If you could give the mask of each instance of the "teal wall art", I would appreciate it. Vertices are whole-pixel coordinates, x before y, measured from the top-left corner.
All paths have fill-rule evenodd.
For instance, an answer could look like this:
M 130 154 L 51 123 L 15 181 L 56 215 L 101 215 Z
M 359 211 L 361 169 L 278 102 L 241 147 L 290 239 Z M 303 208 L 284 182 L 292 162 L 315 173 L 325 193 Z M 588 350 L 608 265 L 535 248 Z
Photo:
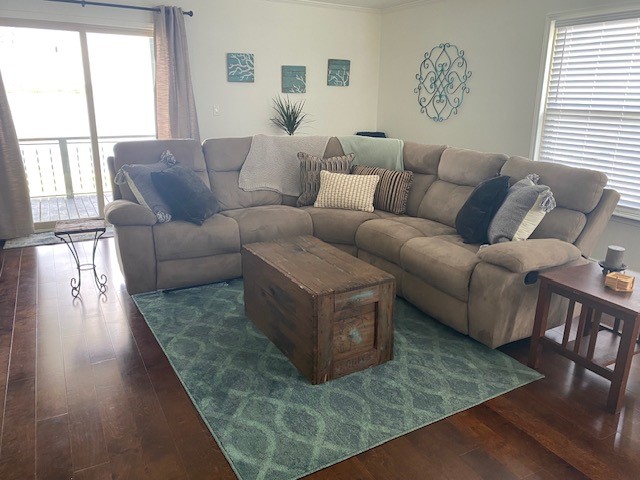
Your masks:
M 227 53 L 227 78 L 228 82 L 250 83 L 254 83 L 254 54 L 248 53 Z
M 349 86 L 350 78 L 350 60 L 330 59 L 328 61 L 328 67 L 327 86 Z
M 467 83 L 472 74 L 468 69 L 467 61 L 464 55 L 464 51 L 455 46 L 448 43 L 441 43 L 424 54 L 424 59 L 421 63 L 419 71 L 416 75 L 418 84 L 414 91 L 417 95 L 421 113 L 425 114 L 435 122 L 442 122 L 457 114 L 464 99 L 464 95 L 470 91 Z
M 298 66 L 282 65 L 282 93 L 306 93 L 306 66 Z

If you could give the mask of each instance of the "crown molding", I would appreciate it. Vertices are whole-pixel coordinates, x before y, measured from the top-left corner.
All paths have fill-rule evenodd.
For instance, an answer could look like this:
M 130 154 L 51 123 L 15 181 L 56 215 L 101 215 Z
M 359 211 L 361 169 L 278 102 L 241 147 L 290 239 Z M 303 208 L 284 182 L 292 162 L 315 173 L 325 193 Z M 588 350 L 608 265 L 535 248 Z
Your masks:
M 370 13 L 387 13 L 418 6 L 423 4 L 436 3 L 446 0 L 408 0 L 401 4 L 389 7 L 378 8 L 372 7 L 366 7 L 338 4 L 320 0 L 265 0 L 272 2 L 311 6 L 335 9 L 355 11 Z
M 283 3 L 301 6 L 308 6 L 333 9 L 354 11 L 366 13 L 372 13 L 381 14 L 382 9 L 370 7 L 364 7 L 345 5 L 337 4 L 319 0 L 267 0 L 265 1 L 276 3 Z
M 383 13 L 389 13 L 406 9 L 426 4 L 435 3 L 441 2 L 446 0 L 411 0 L 406 2 L 399 5 L 384 8 L 379 10 Z

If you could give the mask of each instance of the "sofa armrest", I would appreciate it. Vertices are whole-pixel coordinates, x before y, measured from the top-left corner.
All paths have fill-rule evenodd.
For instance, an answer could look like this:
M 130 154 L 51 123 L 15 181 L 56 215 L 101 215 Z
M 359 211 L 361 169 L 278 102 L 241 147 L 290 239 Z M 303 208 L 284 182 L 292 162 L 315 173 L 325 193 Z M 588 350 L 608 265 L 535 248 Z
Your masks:
M 157 222 L 156 215 L 147 207 L 128 200 L 120 199 L 109 203 L 105 207 L 105 219 L 110 223 L 116 226 L 154 226 Z
M 531 239 L 533 240 L 505 242 L 494 244 L 481 249 L 477 255 L 484 262 L 499 266 L 515 273 L 522 273 L 541 270 L 562 265 L 577 260 L 581 255 L 580 250 L 573 244 L 556 239 Z

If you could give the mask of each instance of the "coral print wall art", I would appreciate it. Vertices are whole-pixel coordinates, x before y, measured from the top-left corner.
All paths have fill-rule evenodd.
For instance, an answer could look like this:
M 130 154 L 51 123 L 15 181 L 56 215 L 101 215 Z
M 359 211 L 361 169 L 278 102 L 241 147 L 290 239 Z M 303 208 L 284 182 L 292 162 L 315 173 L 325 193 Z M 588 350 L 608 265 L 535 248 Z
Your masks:
M 306 66 L 294 66 L 284 65 L 282 68 L 282 93 L 306 93 Z
M 254 54 L 248 53 L 227 53 L 227 78 L 229 82 L 250 83 L 254 83 Z
M 328 61 L 328 70 L 327 85 L 332 86 L 349 86 L 350 78 L 350 60 L 330 59 Z

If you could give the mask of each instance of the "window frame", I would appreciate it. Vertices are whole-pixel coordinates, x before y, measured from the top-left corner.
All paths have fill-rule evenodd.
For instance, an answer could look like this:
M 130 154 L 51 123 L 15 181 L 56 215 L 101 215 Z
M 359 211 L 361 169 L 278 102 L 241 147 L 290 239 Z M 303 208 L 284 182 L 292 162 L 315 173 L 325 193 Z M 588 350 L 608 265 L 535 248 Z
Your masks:
M 552 14 L 547 16 L 541 54 L 538 84 L 537 88 L 532 135 L 530 146 L 530 158 L 536 161 L 540 160 L 540 151 L 542 143 L 542 138 L 546 101 L 546 95 L 549 85 L 550 74 L 552 66 L 555 31 L 557 27 L 575 25 L 640 17 L 640 9 L 636 7 L 622 6 L 613 8 L 585 9 L 566 13 Z M 640 209 L 621 206 L 617 206 L 612 215 L 640 223 Z M 638 172 L 640 173 L 640 166 Z

